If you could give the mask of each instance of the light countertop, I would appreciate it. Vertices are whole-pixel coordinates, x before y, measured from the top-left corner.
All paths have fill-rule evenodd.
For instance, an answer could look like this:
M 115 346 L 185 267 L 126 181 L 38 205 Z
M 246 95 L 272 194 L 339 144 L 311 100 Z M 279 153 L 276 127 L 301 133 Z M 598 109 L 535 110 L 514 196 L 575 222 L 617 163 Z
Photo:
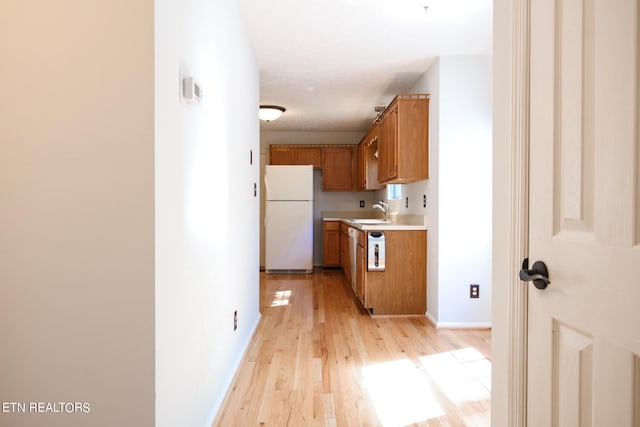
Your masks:
M 379 223 L 360 223 L 353 220 L 364 219 L 375 219 L 380 220 L 384 218 L 376 212 L 357 212 L 322 212 L 322 217 L 323 221 L 340 221 L 352 227 L 365 231 L 371 231 L 380 230 L 378 231 L 391 230 L 407 231 L 416 230 L 427 230 L 426 220 L 426 216 L 416 215 L 406 215 L 398 216 L 397 220 Z

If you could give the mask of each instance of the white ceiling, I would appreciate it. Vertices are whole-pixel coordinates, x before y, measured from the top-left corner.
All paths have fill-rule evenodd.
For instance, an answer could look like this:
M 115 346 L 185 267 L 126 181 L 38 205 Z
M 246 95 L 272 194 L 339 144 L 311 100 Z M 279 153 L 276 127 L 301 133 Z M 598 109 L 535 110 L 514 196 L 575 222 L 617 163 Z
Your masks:
M 376 115 L 373 107 L 387 104 L 395 94 L 407 92 L 439 55 L 491 54 L 492 24 L 492 0 L 239 0 L 260 71 L 260 103 L 281 105 L 288 110 L 276 121 L 261 124 L 261 130 L 294 131 L 362 131 L 367 129 Z

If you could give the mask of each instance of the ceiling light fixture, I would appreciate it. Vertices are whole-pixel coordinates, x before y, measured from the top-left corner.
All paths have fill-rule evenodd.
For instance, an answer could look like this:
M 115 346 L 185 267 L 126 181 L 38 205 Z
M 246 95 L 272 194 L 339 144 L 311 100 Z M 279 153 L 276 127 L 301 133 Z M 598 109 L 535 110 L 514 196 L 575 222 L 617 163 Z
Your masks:
M 259 110 L 259 117 L 261 120 L 269 122 L 277 119 L 287 110 L 283 107 L 274 105 L 260 105 Z

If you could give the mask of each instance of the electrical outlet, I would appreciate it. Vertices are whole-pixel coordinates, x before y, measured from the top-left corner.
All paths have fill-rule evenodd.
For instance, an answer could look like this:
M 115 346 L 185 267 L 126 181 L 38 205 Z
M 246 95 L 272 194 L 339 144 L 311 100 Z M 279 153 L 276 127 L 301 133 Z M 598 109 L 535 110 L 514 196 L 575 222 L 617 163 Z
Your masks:
M 405 207 L 408 208 L 409 206 L 409 199 L 410 198 L 406 197 L 405 202 Z
M 360 200 L 359 206 L 361 207 L 359 208 L 364 208 L 365 206 L 365 202 L 364 200 Z
M 423 208 L 426 208 L 426 195 L 427 194 L 423 195 Z
M 479 298 L 479 284 L 470 284 L 470 298 Z
M 238 323 L 238 318 L 237 311 L 238 310 L 234 311 L 234 318 L 233 323 L 234 333 L 237 329 Z

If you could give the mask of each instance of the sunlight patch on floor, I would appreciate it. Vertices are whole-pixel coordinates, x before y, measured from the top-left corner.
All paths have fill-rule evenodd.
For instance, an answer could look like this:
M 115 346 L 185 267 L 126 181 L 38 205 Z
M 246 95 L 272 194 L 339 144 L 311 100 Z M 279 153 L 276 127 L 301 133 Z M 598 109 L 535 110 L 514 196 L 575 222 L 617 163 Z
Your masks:
M 270 307 L 284 306 L 289 304 L 289 299 L 291 295 L 291 290 L 286 290 L 284 291 L 279 291 L 275 292 L 273 301 Z
M 362 368 L 364 386 L 370 395 L 381 423 L 384 427 L 397 426 L 402 426 L 440 417 L 446 415 L 429 388 L 428 378 L 410 361 L 406 359 L 370 365 Z
M 491 381 L 491 362 L 474 348 L 468 347 L 463 349 L 421 357 L 419 359 L 429 376 L 433 379 L 449 400 L 458 405 L 486 400 L 490 399 Z

